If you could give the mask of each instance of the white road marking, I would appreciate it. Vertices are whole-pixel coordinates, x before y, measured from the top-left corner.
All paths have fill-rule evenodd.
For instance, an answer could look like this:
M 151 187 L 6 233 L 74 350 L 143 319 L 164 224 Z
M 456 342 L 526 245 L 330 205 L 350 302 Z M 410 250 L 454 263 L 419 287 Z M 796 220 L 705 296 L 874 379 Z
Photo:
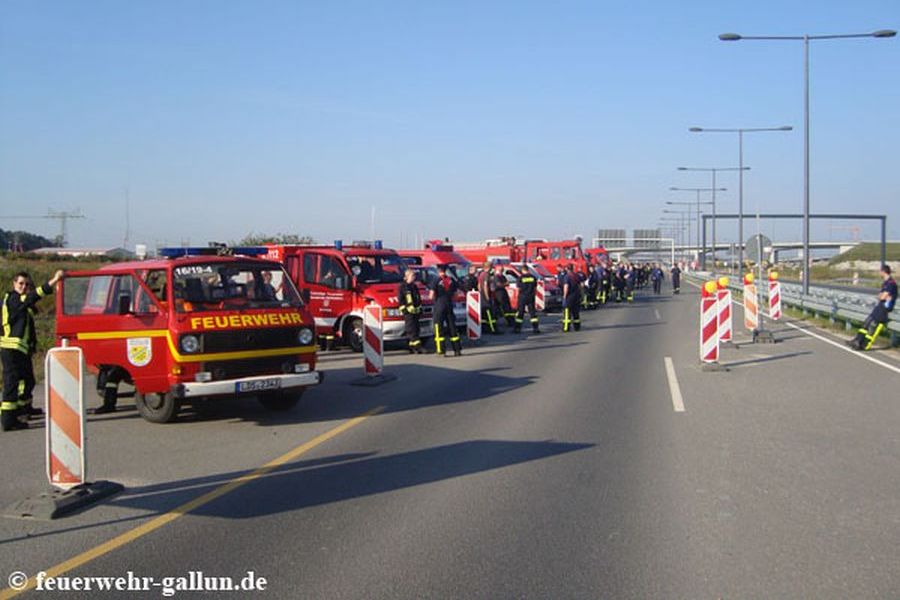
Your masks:
M 842 344 L 832 340 L 824 336 L 811 332 L 806 329 L 785 321 L 784 324 L 807 335 L 829 344 L 858 358 L 866 360 L 885 368 L 896 373 L 900 374 L 900 368 L 878 359 L 859 351 L 854 350 Z M 699 289 L 700 286 L 689 281 L 687 283 Z M 737 300 L 732 300 L 735 305 L 742 306 Z M 760 314 L 765 315 L 764 311 L 760 310 Z
M 672 402 L 675 412 L 685 412 L 685 409 L 682 396 L 673 363 L 672 358 L 668 356 L 664 358 L 667 377 L 672 398 Z
M 661 316 L 658 309 L 655 308 L 654 311 L 655 316 L 657 320 L 661 320 Z

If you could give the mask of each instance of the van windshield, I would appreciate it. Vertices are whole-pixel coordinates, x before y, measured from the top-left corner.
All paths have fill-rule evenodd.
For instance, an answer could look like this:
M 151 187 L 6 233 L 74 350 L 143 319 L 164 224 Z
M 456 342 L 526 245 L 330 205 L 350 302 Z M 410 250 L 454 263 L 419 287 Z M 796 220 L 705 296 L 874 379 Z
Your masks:
M 348 255 L 347 262 L 351 270 L 356 277 L 358 282 L 367 284 L 378 283 L 401 283 L 402 275 L 408 265 L 397 255 Z
M 272 264 L 238 263 L 196 263 L 176 267 L 173 271 L 174 299 L 178 313 L 200 310 L 251 308 L 297 307 L 302 306 L 301 298 L 294 285 L 281 267 Z

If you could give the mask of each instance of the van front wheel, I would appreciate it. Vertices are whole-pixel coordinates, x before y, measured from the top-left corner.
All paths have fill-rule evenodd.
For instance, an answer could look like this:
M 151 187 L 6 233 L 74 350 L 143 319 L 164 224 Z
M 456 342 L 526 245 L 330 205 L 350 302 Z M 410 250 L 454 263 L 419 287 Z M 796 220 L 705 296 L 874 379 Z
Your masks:
M 363 351 L 364 328 L 362 319 L 354 316 L 350 321 L 346 329 L 346 334 L 345 338 L 352 351 L 358 353 Z
M 171 393 L 156 393 L 144 394 L 137 392 L 135 394 L 135 402 L 138 413 L 146 420 L 155 423 L 166 423 L 174 421 L 177 417 L 179 407 L 179 403 Z

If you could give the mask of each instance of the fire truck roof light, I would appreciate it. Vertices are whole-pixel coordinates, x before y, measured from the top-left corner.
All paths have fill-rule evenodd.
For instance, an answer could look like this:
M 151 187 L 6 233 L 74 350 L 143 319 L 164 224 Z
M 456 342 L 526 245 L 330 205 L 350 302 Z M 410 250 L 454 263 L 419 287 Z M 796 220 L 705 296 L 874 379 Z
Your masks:
M 374 248 L 378 250 L 382 250 L 383 248 L 383 244 L 382 240 L 375 240 L 374 244 Z
M 334 246 L 336 250 L 342 250 L 343 244 L 342 240 L 334 240 Z
M 159 255 L 168 258 L 174 258 L 192 256 L 229 256 L 233 255 L 252 256 L 263 256 L 269 251 L 263 247 L 172 247 L 170 248 L 160 248 L 158 251 Z

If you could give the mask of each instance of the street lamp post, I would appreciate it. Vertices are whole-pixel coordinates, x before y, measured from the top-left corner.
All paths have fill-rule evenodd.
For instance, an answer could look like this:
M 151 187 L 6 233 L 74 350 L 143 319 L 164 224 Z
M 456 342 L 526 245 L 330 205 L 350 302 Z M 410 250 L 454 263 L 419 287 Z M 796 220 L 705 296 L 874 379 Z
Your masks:
M 809 74 L 809 40 L 822 40 L 860 38 L 891 38 L 896 36 L 896 30 L 880 30 L 869 33 L 840 34 L 826 35 L 777 36 L 745 36 L 734 33 L 724 33 L 719 35 L 719 39 L 723 41 L 756 40 L 802 41 L 804 46 L 804 191 L 803 214 L 803 257 L 804 267 L 802 271 L 802 294 L 809 294 L 809 284 L 811 261 L 809 242 L 810 242 L 810 147 Z
M 714 205 L 714 201 L 701 202 L 700 197 L 701 192 L 727 191 L 727 188 L 691 188 L 669 187 L 670 191 L 689 191 L 696 192 L 696 202 L 677 202 L 667 201 L 667 204 L 696 204 L 697 232 L 698 256 L 705 265 L 705 248 L 703 248 L 704 253 L 700 251 L 700 242 L 701 236 L 700 229 L 701 225 L 700 210 L 701 204 Z
M 743 173 L 744 169 L 743 160 L 743 134 L 749 132 L 765 132 L 790 131 L 794 128 L 790 126 L 782 126 L 780 127 L 748 128 L 711 128 L 691 127 L 688 131 L 696 133 L 702 132 L 723 133 L 738 133 L 739 147 L 739 185 L 738 228 L 739 266 L 738 277 L 742 277 L 743 273 L 744 254 L 743 223 Z
M 722 171 L 740 171 L 742 176 L 743 170 L 750 170 L 750 167 L 738 166 L 740 167 L 716 167 L 712 168 L 704 167 L 678 167 L 678 171 L 697 171 L 710 172 L 712 175 L 712 248 L 713 268 L 715 271 L 717 242 L 716 227 L 717 223 L 716 214 L 716 182 L 717 172 Z M 704 265 L 705 263 L 705 254 L 704 256 Z

